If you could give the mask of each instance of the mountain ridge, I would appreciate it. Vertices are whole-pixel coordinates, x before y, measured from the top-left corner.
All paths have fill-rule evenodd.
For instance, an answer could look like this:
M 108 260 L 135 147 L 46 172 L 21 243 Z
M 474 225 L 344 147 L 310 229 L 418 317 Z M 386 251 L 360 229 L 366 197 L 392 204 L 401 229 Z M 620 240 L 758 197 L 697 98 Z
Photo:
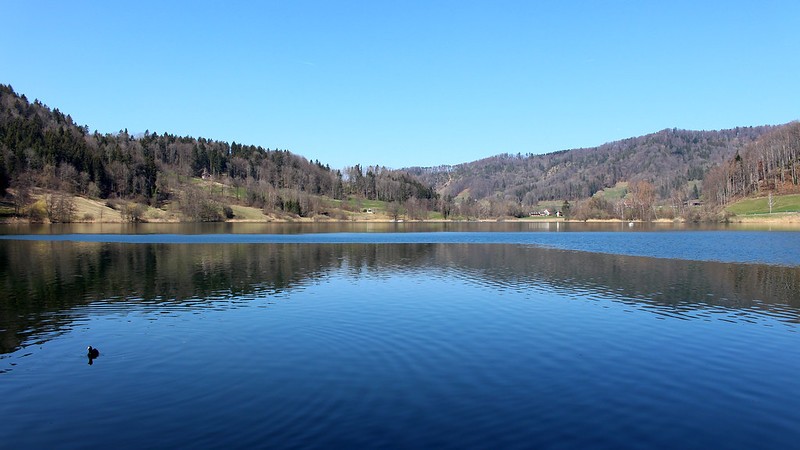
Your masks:
M 505 199 L 515 199 L 524 205 L 533 205 L 542 200 L 576 200 L 590 197 L 600 190 L 614 187 L 618 182 L 643 180 L 655 184 L 661 198 L 668 198 L 672 190 L 680 188 L 690 181 L 700 181 L 711 168 L 727 160 L 763 135 L 784 125 L 765 125 L 732 128 L 724 130 L 700 131 L 669 128 L 645 135 L 609 142 L 598 146 L 564 150 L 543 154 L 514 154 L 503 153 L 467 163 L 429 167 L 411 167 L 404 169 L 432 186 L 442 195 L 456 197 L 468 188 L 470 197 L 476 200 L 499 196 Z

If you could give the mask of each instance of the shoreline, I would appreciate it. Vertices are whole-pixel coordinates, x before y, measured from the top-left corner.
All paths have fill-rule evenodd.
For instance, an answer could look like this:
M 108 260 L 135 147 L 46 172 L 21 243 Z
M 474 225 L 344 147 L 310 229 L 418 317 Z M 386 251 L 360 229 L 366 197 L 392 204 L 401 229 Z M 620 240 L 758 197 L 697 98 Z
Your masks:
M 158 224 L 163 225 L 174 224 L 178 225 L 195 224 L 283 224 L 302 223 L 317 224 L 374 223 L 379 224 L 398 223 L 568 223 L 623 224 L 627 223 L 638 224 L 687 224 L 691 223 L 708 224 L 795 224 L 800 225 L 800 211 L 789 213 L 774 213 L 767 217 L 763 215 L 753 216 L 733 216 L 724 221 L 689 222 L 682 219 L 658 219 L 651 221 L 615 219 L 596 219 L 576 220 L 560 218 L 546 219 L 506 218 L 480 219 L 423 219 L 419 220 L 405 219 L 396 220 L 383 218 L 354 218 L 350 219 L 314 218 L 287 218 L 271 217 L 264 219 L 233 219 L 205 222 L 180 220 L 176 218 L 165 219 L 161 218 L 150 218 L 135 222 L 124 221 L 118 218 L 111 217 L 105 220 L 77 220 L 68 222 L 32 221 L 26 218 L 14 217 L 0 219 L 0 225 L 68 225 L 81 224 L 85 225 L 102 224 L 132 225 L 137 224 Z
M 183 214 L 171 208 L 159 208 L 147 207 L 136 221 L 124 220 L 122 211 L 110 202 L 73 195 L 74 207 L 73 220 L 68 222 L 50 222 L 43 214 L 35 221 L 25 217 L 6 215 L 0 218 L 0 225 L 69 224 L 133 224 L 138 223 L 161 224 L 198 224 L 202 223 L 253 224 L 329 223 L 334 224 L 357 223 L 566 223 L 623 224 L 627 223 L 642 224 L 725 224 L 781 225 L 800 226 L 800 212 L 763 213 L 746 215 L 732 215 L 722 220 L 708 220 L 697 222 L 691 222 L 684 219 L 658 219 L 650 221 L 613 219 L 594 219 L 578 220 L 552 216 L 548 217 L 538 216 L 520 218 L 510 217 L 499 217 L 487 219 L 445 219 L 441 218 L 416 220 L 405 218 L 395 220 L 383 211 L 372 213 L 348 210 L 334 210 L 328 214 L 317 214 L 312 217 L 302 217 L 276 212 L 266 213 L 260 209 L 241 205 L 232 205 L 233 218 L 209 222 L 186 220 Z

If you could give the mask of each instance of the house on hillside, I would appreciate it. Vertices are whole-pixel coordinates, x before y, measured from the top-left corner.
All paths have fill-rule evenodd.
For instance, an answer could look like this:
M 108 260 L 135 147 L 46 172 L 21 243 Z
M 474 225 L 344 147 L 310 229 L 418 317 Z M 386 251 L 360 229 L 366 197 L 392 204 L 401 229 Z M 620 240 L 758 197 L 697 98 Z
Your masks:
M 548 210 L 550 209 L 545 209 L 541 211 L 534 211 L 530 213 L 530 216 L 534 217 L 535 216 L 550 216 L 553 214 Z

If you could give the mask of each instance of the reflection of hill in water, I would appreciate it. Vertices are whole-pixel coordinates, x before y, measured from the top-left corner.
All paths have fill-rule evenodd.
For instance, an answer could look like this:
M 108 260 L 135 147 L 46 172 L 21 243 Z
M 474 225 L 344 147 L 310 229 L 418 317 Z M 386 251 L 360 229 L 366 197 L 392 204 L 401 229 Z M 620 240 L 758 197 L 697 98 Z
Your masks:
M 494 246 L 488 251 L 478 246 L 442 246 L 439 257 L 440 261 L 461 260 L 460 270 L 478 272 L 482 278 L 496 283 L 499 289 L 517 289 L 544 283 L 547 287 L 569 294 L 598 294 L 608 299 L 645 303 L 649 306 L 688 309 L 701 309 L 711 307 L 773 309 L 788 313 L 793 317 L 800 317 L 800 268 L 779 267 L 764 265 L 677 260 L 508 246 Z
M 399 270 L 425 276 L 453 276 L 499 289 L 549 289 L 569 295 L 591 295 L 618 301 L 632 302 L 669 312 L 721 307 L 734 311 L 765 312 L 795 323 L 800 315 L 800 268 L 673 260 L 575 252 L 506 245 L 428 244 L 332 244 L 182 245 L 49 242 L 45 241 L 0 241 L 0 354 L 12 351 L 38 334 L 55 333 L 74 319 L 67 312 L 78 314 L 77 307 L 99 300 L 124 310 L 178 304 L 199 308 L 211 304 L 229 308 L 248 298 L 274 296 L 336 272 L 338 276 L 357 278 L 363 276 L 387 276 Z

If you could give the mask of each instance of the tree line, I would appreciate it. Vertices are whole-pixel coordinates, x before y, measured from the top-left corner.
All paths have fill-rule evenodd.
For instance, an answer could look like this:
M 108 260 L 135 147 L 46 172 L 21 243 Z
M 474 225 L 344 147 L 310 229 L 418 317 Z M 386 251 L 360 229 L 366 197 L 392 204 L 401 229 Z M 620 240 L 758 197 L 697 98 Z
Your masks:
M 698 131 L 667 129 L 647 135 L 604 144 L 598 147 L 567 150 L 546 154 L 502 154 L 460 165 L 408 169 L 424 182 L 432 184 L 444 195 L 469 198 L 479 202 L 483 200 L 515 204 L 525 210 L 541 202 L 565 199 L 571 201 L 590 198 L 602 190 L 614 187 L 617 183 L 645 181 L 653 185 L 657 199 L 669 199 L 678 191 L 690 190 L 702 180 L 710 169 L 730 158 L 738 151 L 776 127 L 761 126 L 715 131 Z
M 701 198 L 712 205 L 724 205 L 736 198 L 758 192 L 797 192 L 798 180 L 798 152 L 800 148 L 800 125 L 745 127 L 716 131 L 694 131 L 673 129 L 587 148 L 543 154 L 502 154 L 460 165 L 398 170 L 357 164 L 338 171 L 285 150 L 203 138 L 146 132 L 134 135 L 125 128 L 116 133 L 90 133 L 88 127 L 76 124 L 71 116 L 14 92 L 11 86 L 0 84 L 0 194 L 13 204 L 15 213 L 35 215 L 36 209 L 30 207 L 38 190 L 123 202 L 120 211 L 129 220 L 138 220 L 145 204 L 157 207 L 177 203 L 184 215 L 194 220 L 219 220 L 233 216 L 224 203 L 234 198 L 236 203 L 260 208 L 266 213 L 282 213 L 306 216 L 325 213 L 330 200 L 350 205 L 347 199 L 387 201 L 387 212 L 394 217 L 426 218 L 428 210 L 462 218 L 524 217 L 549 202 L 575 218 L 636 218 L 644 220 L 664 216 L 664 206 L 674 215 L 688 213 L 687 204 Z M 44 201 L 50 221 L 69 220 L 72 211 L 68 196 L 50 195 Z M 225 198 L 198 187 L 198 177 L 218 185 Z M 624 184 L 622 195 L 612 199 L 602 194 Z
M 780 194 L 800 192 L 800 122 L 794 122 L 773 130 L 745 147 L 733 157 L 709 171 L 704 181 L 704 190 L 709 201 L 719 205 L 725 205 L 735 199 L 750 195 L 775 192 Z
M 88 127 L 77 125 L 71 117 L 36 100 L 30 103 L 24 95 L 18 95 L 10 85 L 0 85 L 0 194 L 5 195 L 8 188 L 13 186 L 15 204 L 21 209 L 30 199 L 30 189 L 38 188 L 103 199 L 118 198 L 156 206 L 177 200 L 198 220 L 218 220 L 220 206 L 204 200 L 208 196 L 198 190 L 189 180 L 200 177 L 216 181 L 229 188 L 239 202 L 269 211 L 281 211 L 308 216 L 322 209 L 319 198 L 342 199 L 355 195 L 366 199 L 405 202 L 413 198 L 435 207 L 437 195 L 433 189 L 404 172 L 375 167 L 365 170 L 358 165 L 349 168 L 343 173 L 317 161 L 310 161 L 289 151 L 210 139 L 145 132 L 136 136 L 124 129 L 116 133 L 90 133 Z
M 641 219 L 684 217 L 695 221 L 700 217 L 714 218 L 717 212 L 689 207 L 704 202 L 717 208 L 736 198 L 766 189 L 782 193 L 791 192 L 797 184 L 797 123 L 777 126 L 742 127 L 716 131 L 699 131 L 668 129 L 647 135 L 604 144 L 597 147 L 559 151 L 543 155 L 506 153 L 459 165 L 408 169 L 424 182 L 433 184 L 444 197 L 456 199 L 451 206 L 456 213 L 481 217 L 514 216 L 521 217 L 556 201 L 567 201 L 570 207 L 565 212 L 578 219 L 600 218 Z M 605 191 L 622 190 L 616 198 L 604 197 Z

